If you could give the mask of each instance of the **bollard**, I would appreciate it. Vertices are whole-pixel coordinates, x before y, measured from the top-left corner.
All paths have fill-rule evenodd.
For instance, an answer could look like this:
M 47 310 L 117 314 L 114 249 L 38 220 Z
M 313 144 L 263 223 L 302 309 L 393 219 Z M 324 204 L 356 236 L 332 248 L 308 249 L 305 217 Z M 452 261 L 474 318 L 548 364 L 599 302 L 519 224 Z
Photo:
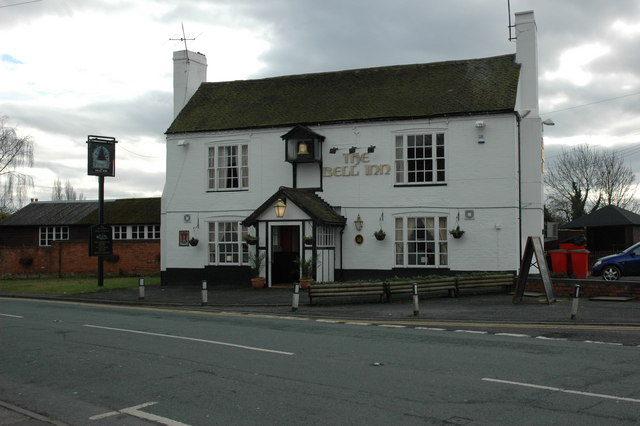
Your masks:
M 143 300 L 145 297 L 144 278 L 139 278 L 139 300 Z
M 202 306 L 207 305 L 208 301 L 207 286 L 207 282 L 206 280 L 202 280 Z
M 293 313 L 298 311 L 299 299 L 299 291 L 300 285 L 301 284 L 297 283 L 294 285 L 294 289 L 292 301 L 292 309 Z
M 572 302 L 571 317 L 572 320 L 575 320 L 577 315 L 579 300 L 580 285 L 576 284 L 574 287 L 573 298 Z
M 417 285 L 415 282 L 413 285 L 413 313 L 414 317 L 419 315 L 419 302 Z

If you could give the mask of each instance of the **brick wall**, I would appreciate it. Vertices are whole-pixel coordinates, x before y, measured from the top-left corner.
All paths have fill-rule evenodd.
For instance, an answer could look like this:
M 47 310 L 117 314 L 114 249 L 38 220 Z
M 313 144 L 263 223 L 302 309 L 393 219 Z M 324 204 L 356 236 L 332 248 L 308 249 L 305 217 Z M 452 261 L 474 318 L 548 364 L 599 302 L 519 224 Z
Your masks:
M 12 277 L 51 276 L 59 277 L 93 275 L 97 273 L 97 257 L 88 256 L 88 244 L 84 242 L 76 242 L 62 241 L 54 243 L 51 247 L 32 247 L 14 248 L 0 247 L 0 278 Z M 105 275 L 157 275 L 160 271 L 160 241 L 113 241 L 113 257 L 105 257 L 104 266 Z M 26 264 L 28 259 L 32 259 L 31 264 Z
M 607 296 L 640 298 L 640 282 L 635 282 L 620 280 L 621 281 L 608 282 L 600 279 L 598 280 L 590 279 L 586 280 L 574 279 L 562 279 L 552 278 L 554 297 L 570 297 L 573 293 L 574 284 L 578 284 L 581 286 L 580 293 L 580 297 L 588 297 Z M 529 278 L 525 290 L 536 292 L 545 292 L 541 279 Z

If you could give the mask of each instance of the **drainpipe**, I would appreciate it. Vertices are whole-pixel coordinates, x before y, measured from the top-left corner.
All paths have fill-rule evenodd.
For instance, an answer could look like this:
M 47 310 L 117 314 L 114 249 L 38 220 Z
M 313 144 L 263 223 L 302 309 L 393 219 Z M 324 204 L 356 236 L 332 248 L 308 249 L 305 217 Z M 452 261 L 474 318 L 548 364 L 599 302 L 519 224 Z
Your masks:
M 518 247 L 519 259 L 518 263 L 520 263 L 522 259 L 522 199 L 521 201 L 522 193 L 521 163 L 521 120 L 528 115 L 531 111 L 526 111 L 522 117 L 518 111 L 514 111 L 517 123 L 517 151 L 518 163 L 517 167 L 518 181 Z
M 344 225 L 340 230 L 340 279 L 342 282 L 343 278 L 343 243 Z

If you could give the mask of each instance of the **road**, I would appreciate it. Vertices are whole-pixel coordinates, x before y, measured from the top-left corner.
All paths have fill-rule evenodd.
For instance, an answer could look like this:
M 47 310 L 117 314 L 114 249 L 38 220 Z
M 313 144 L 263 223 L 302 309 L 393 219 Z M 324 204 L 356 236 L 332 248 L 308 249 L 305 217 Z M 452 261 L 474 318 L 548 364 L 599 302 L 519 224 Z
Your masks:
M 60 424 L 91 425 L 187 424 L 192 425 L 227 424 L 500 424 L 638 424 L 640 406 L 639 346 L 598 345 L 572 341 L 525 338 L 514 333 L 482 334 L 468 330 L 448 331 L 430 327 L 399 328 L 392 326 L 369 326 L 360 322 L 333 323 L 328 318 L 321 321 L 232 314 L 95 306 L 69 303 L 0 299 L 0 401 L 36 413 Z

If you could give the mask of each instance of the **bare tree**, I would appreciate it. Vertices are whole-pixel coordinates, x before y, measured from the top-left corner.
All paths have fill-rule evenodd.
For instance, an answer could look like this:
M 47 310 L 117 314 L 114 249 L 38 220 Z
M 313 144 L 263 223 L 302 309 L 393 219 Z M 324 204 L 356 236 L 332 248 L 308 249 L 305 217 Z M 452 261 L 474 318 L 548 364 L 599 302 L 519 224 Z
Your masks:
M 16 210 L 22 206 L 22 200 L 26 198 L 26 191 L 33 186 L 33 178 L 19 170 L 24 167 L 33 167 L 34 157 L 33 142 L 29 136 L 19 136 L 15 128 L 7 126 L 8 117 L 2 116 L 0 119 L 0 189 L 0 211 L 7 212 L 11 212 Z
M 52 200 L 55 201 L 62 200 L 64 199 L 64 195 L 62 183 L 60 179 L 56 178 L 54 181 L 52 189 Z
M 52 190 L 52 200 L 56 201 L 61 200 L 84 200 L 85 198 L 83 194 L 81 193 L 78 195 L 75 189 L 68 179 L 66 181 L 63 188 L 62 182 L 60 178 L 56 178 L 53 185 Z
M 596 210 L 604 205 L 614 205 L 625 208 L 636 208 L 634 195 L 637 186 L 634 182 L 634 175 L 631 169 L 624 164 L 624 160 L 613 151 L 598 151 L 586 145 L 579 145 L 568 150 L 564 150 L 545 172 L 544 181 L 547 188 L 547 207 L 554 216 L 560 216 L 566 221 L 570 221 Z
M 599 187 L 603 197 L 603 202 L 607 205 L 615 205 L 627 209 L 635 209 L 635 195 L 638 185 L 635 181 L 635 176 L 631 168 L 624 164 L 624 159 L 612 151 L 602 154 L 599 176 Z

